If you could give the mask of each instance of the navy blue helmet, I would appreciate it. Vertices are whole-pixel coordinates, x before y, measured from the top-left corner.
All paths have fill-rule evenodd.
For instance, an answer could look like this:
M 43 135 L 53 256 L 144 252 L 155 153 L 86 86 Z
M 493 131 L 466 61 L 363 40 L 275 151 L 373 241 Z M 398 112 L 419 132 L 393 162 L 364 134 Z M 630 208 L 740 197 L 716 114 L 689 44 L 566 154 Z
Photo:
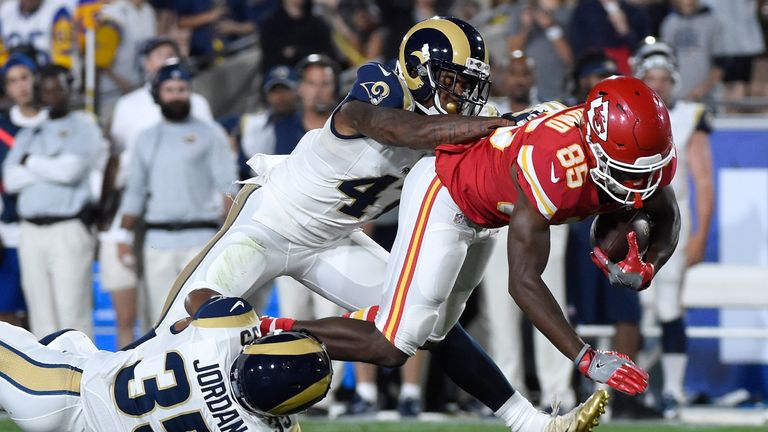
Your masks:
M 332 374 L 331 360 L 323 345 L 315 338 L 307 333 L 290 331 L 273 333 L 258 339 L 251 344 L 245 346 L 231 368 L 230 377 L 235 396 L 242 407 L 255 414 L 265 416 L 278 416 L 294 414 L 303 411 L 323 399 L 329 390 Z

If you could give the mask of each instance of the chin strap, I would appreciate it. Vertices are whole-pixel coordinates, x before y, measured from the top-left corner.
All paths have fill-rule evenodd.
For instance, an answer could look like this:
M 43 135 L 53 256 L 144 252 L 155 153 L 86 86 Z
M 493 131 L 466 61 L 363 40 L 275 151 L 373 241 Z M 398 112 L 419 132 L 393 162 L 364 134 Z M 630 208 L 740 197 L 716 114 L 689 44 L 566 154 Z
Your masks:
M 643 206 L 643 202 L 641 194 L 637 192 L 634 193 L 633 207 L 636 209 L 641 209 Z

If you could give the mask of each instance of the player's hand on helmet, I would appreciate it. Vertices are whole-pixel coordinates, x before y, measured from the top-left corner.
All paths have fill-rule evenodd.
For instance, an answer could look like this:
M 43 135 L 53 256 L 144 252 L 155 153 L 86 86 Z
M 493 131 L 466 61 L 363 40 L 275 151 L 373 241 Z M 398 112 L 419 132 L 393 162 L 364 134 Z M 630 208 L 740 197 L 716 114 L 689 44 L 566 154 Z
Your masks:
M 637 241 L 637 235 L 633 230 L 627 234 L 628 252 L 624 260 L 618 263 L 612 262 L 600 247 L 595 246 L 590 254 L 593 262 L 601 269 L 614 287 L 622 287 L 631 288 L 637 291 L 645 290 L 649 285 L 654 275 L 654 267 L 652 263 L 647 263 L 642 260 Z
M 648 384 L 649 374 L 644 370 L 636 365 L 627 355 L 618 352 L 597 350 L 586 344 L 577 357 L 575 363 L 582 374 L 596 382 L 603 383 L 617 390 L 630 395 L 634 395 L 645 391 Z

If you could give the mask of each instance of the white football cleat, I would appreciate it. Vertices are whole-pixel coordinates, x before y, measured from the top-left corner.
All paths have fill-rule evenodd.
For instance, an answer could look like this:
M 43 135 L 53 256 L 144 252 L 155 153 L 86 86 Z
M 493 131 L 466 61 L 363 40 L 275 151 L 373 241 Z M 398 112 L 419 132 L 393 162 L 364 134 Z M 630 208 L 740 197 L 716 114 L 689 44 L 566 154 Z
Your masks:
M 553 417 L 549 424 L 544 428 L 544 432 L 591 432 L 594 427 L 598 425 L 598 420 L 601 415 L 605 413 L 605 409 L 609 395 L 605 389 L 598 390 L 584 402 L 580 404 L 566 414 Z

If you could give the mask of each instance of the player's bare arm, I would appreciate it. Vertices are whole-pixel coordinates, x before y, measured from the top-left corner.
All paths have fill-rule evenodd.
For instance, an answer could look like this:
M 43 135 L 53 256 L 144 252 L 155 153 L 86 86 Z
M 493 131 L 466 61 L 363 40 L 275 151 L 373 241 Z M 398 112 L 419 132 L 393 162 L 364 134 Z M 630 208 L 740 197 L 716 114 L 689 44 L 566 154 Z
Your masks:
M 671 186 L 666 186 L 644 202 L 644 209 L 654 222 L 654 226 L 648 250 L 645 257 L 644 261 L 653 265 L 655 273 L 665 264 L 672 254 L 677 246 L 680 228 L 680 214 L 674 192 Z
M 541 277 L 548 260 L 550 244 L 550 234 L 549 223 L 531 204 L 515 180 L 517 191 L 517 197 L 514 208 L 510 216 L 508 240 L 509 286 L 509 293 L 535 326 L 568 358 L 575 359 L 584 344 L 568 322 L 558 304 Z M 516 180 L 514 172 L 512 176 Z
M 688 147 L 688 162 L 696 195 L 696 211 L 697 229 L 691 234 L 687 245 L 683 245 L 686 249 L 687 265 L 693 265 L 703 260 L 705 251 L 707 237 L 714 209 L 714 194 L 712 162 L 712 154 L 708 135 L 701 131 L 695 131 L 690 139 Z
M 432 149 L 441 144 L 456 144 L 478 139 L 487 135 L 497 128 L 501 127 L 514 126 L 515 122 L 497 117 L 473 117 L 450 114 L 426 117 L 425 116 L 401 109 L 379 107 L 360 101 L 351 101 L 344 104 L 334 116 L 334 125 L 339 132 L 346 135 L 362 134 L 386 145 L 419 149 Z

